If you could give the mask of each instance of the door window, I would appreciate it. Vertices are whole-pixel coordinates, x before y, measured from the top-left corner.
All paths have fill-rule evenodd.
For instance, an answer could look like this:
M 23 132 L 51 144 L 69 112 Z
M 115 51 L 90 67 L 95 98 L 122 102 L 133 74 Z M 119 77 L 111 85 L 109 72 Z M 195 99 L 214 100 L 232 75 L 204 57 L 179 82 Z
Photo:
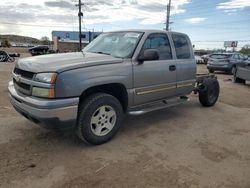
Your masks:
M 172 59 L 172 55 L 171 48 L 168 37 L 166 34 L 151 34 L 146 40 L 144 44 L 142 49 L 144 50 L 147 49 L 154 49 L 158 50 L 159 54 L 159 60 L 167 60 Z
M 189 59 L 191 56 L 189 43 L 187 37 L 185 35 L 177 34 L 172 34 L 172 36 L 175 48 L 177 59 Z

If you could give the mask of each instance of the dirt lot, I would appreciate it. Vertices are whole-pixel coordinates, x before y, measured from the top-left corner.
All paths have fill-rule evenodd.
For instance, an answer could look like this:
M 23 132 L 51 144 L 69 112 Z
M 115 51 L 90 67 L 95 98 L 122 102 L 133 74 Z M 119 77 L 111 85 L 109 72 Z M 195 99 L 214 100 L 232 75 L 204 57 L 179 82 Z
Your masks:
M 200 105 L 196 95 L 191 95 L 191 102 L 184 105 L 150 113 L 142 116 L 135 117 L 127 116 L 121 130 L 113 140 L 106 144 L 93 147 L 80 142 L 75 136 L 73 131 L 56 132 L 45 130 L 29 122 L 14 111 L 8 101 L 7 84 L 11 76 L 10 73 L 13 68 L 13 64 L 0 63 L 0 187 L 22 187 L 26 188 L 41 187 L 143 187 L 205 187 L 250 187 L 250 85 L 235 84 L 231 82 L 231 75 L 218 74 L 221 87 L 221 93 L 218 104 L 211 108 L 205 108 Z M 206 72 L 205 65 L 199 65 L 199 72 Z

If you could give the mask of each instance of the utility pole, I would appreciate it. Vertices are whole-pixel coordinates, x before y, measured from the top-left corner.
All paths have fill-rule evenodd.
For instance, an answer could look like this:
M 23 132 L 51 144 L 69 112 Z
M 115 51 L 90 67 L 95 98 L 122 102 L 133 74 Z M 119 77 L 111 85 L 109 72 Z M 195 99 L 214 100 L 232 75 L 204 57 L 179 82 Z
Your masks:
M 166 21 L 166 30 L 168 31 L 169 30 L 170 18 L 170 14 L 171 4 L 171 0 L 169 0 L 169 2 L 167 6 L 167 10 Z
M 79 51 L 81 51 L 82 47 L 82 39 L 81 24 L 81 19 L 83 15 L 83 14 L 81 10 L 82 5 L 84 5 L 84 3 L 81 3 L 81 0 L 79 0 L 78 4 L 75 5 L 79 7 L 78 18 L 79 16 Z

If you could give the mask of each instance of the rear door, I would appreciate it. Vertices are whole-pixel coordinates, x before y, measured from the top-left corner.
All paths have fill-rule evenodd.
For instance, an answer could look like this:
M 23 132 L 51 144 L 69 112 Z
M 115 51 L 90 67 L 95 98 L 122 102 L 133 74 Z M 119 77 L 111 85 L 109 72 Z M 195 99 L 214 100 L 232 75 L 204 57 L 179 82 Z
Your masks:
M 172 52 L 170 44 L 168 35 L 165 33 L 153 33 L 148 35 L 141 49 L 139 54 L 143 53 L 144 49 L 154 49 L 158 50 L 159 54 L 159 60 L 148 61 L 144 61 L 143 64 L 133 63 L 134 84 L 135 92 L 134 100 L 134 104 L 137 105 L 157 100 L 174 96 L 176 91 L 176 63 L 173 59 Z
M 188 94 L 193 91 L 195 82 L 196 80 L 196 61 L 195 61 L 191 43 L 187 35 L 182 34 L 178 33 L 172 33 L 172 38 L 174 46 L 175 52 L 176 63 L 177 77 L 177 87 L 176 94 L 180 96 L 180 95 L 184 95 Z

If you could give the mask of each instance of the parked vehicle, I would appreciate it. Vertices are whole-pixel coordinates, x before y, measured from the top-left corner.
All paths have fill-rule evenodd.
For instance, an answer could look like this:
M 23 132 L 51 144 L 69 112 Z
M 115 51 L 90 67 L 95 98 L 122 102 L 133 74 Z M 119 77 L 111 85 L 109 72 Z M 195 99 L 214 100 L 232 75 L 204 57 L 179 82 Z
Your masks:
M 41 55 L 51 53 L 55 53 L 55 51 L 50 49 L 49 46 L 45 45 L 38 45 L 40 46 L 36 46 L 29 49 L 29 53 L 30 52 L 32 56 L 39 55 Z
M 204 64 L 204 60 L 200 57 L 201 56 L 195 55 L 195 59 L 197 64 Z
M 15 60 L 15 58 L 10 56 L 11 55 L 6 52 L 2 50 L 0 50 L 0 62 L 14 62 Z
M 245 64 L 241 64 L 237 66 L 236 65 L 236 69 L 234 73 L 234 82 L 237 83 L 244 83 L 245 85 L 246 81 L 250 81 L 250 59 L 247 60 L 243 63 Z
M 202 55 L 201 57 L 203 60 L 205 65 L 206 64 L 208 63 L 208 59 L 210 55 L 208 54 L 204 55 Z
M 10 100 L 15 109 L 25 117 L 32 121 L 41 125 L 45 125 L 50 128 L 57 126 L 61 127 L 70 125 L 74 127 L 80 139 L 92 144 L 101 144 L 107 142 L 116 134 L 120 127 L 124 114 L 138 115 L 187 102 L 189 100 L 188 95 L 192 92 L 199 93 L 199 101 L 204 106 L 213 106 L 217 101 L 219 94 L 219 83 L 214 75 L 196 75 L 196 64 L 191 43 L 189 37 L 185 34 L 160 30 L 130 30 L 128 31 L 123 31 L 104 33 L 99 36 L 80 52 L 75 53 L 55 54 L 25 58 L 18 61 L 13 72 L 13 81 L 10 82 L 8 88 L 10 95 Z
M 10 53 L 9 56 L 12 57 L 20 57 L 20 54 L 18 53 Z
M 237 64 L 243 64 L 245 59 L 244 56 L 238 53 L 215 53 L 210 55 L 208 60 L 207 69 L 208 69 L 210 73 L 214 73 L 213 72 L 218 70 L 219 71 L 224 71 L 230 74 L 232 74 L 235 72 Z

